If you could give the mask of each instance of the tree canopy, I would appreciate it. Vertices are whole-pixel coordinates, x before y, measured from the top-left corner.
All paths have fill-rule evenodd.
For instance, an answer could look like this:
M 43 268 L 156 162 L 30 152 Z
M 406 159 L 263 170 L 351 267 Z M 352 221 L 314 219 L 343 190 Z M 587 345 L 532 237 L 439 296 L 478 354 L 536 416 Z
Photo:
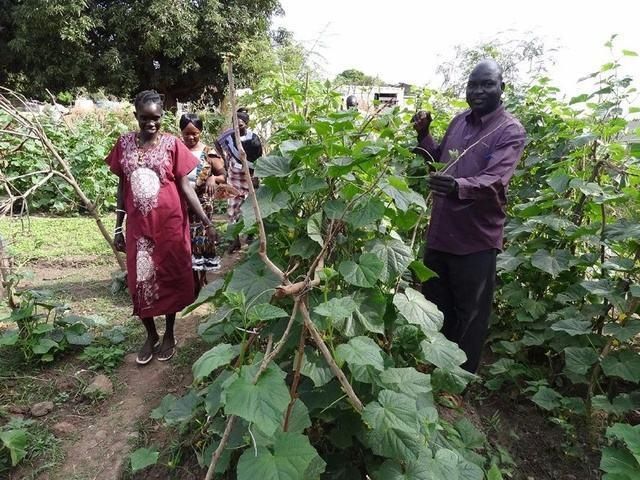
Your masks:
M 355 69 L 347 69 L 337 75 L 335 81 L 339 84 L 344 84 L 364 86 L 370 86 L 375 85 L 383 83 L 378 77 L 370 76 L 359 70 Z
M 282 12 L 278 0 L 57 0 L 43 2 L 39 0 L 0 0 L 0 83 L 16 89 L 29 96 L 46 97 L 45 88 L 57 93 L 83 87 L 92 90 L 102 89 L 111 94 L 127 96 L 142 88 L 154 88 L 166 95 L 168 102 L 198 97 L 207 86 L 213 86 L 220 92 L 226 82 L 222 67 L 223 53 L 229 52 L 240 55 L 249 43 L 268 41 L 269 18 Z M 255 75 L 256 63 L 247 61 L 238 64 L 239 84 Z

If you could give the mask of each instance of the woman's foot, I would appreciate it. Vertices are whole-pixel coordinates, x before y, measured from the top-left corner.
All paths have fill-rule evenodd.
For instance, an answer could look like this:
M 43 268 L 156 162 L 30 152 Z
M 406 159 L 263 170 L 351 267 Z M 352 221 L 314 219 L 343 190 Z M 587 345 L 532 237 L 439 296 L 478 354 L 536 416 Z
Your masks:
M 239 237 L 236 237 L 233 242 L 229 245 L 227 253 L 233 253 L 241 248 L 241 243 Z
M 163 338 L 162 344 L 158 350 L 157 355 L 157 359 L 160 361 L 167 361 L 171 359 L 175 355 L 176 351 L 176 339 L 172 336 L 165 335 Z
M 154 337 L 148 336 L 145 342 L 139 351 L 136 359 L 136 363 L 140 365 L 145 365 L 149 363 L 153 359 L 153 355 L 155 350 L 159 345 L 159 337 L 157 336 Z

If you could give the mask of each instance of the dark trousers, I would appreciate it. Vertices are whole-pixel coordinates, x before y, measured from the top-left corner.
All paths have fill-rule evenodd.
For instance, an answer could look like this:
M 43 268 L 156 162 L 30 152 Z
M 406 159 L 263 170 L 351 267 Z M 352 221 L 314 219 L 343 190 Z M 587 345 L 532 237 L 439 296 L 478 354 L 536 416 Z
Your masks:
M 489 317 L 491 313 L 496 274 L 496 259 L 497 251 L 493 249 L 466 255 L 458 255 L 427 249 L 424 258 L 424 264 L 439 275 L 424 283 L 422 288 L 425 298 L 435 304 L 444 315 L 444 321 L 442 332 L 449 340 L 456 343 L 467 354 L 467 360 L 461 367 L 472 373 L 477 372 L 483 347 L 488 331 Z

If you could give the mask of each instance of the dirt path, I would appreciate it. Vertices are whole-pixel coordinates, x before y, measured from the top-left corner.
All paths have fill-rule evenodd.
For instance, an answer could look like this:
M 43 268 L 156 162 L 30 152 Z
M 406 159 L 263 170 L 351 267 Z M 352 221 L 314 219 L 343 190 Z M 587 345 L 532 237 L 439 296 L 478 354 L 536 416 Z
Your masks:
M 117 393 L 105 400 L 102 409 L 80 423 L 74 421 L 78 434 L 64 445 L 65 462 L 53 472 L 47 472 L 38 478 L 44 480 L 116 480 L 120 478 L 127 464 L 130 452 L 137 437 L 138 422 L 147 419 L 150 412 L 171 389 L 175 389 L 176 380 L 185 385 L 191 384 L 191 376 L 190 366 L 176 361 L 181 349 L 189 346 L 197 337 L 197 325 L 208 307 L 202 307 L 190 315 L 176 321 L 176 337 L 178 341 L 178 355 L 168 363 L 155 360 L 142 368 L 135 363 L 135 352 L 127 355 L 123 364 L 112 376 Z M 222 276 L 236 264 L 241 254 L 223 258 L 223 268 L 210 279 Z M 58 420 L 65 421 L 64 416 Z
M 170 373 L 174 368 L 171 362 L 159 362 L 154 360 L 148 366 L 140 367 L 135 362 L 136 353 L 126 355 L 125 361 L 115 376 L 120 387 L 117 394 L 106 400 L 108 404 L 103 412 L 78 428 L 80 435 L 75 441 L 66 446 L 66 461 L 56 473 L 47 476 L 53 480 L 87 479 L 106 480 L 118 480 L 127 461 L 130 448 L 137 435 L 137 422 L 148 415 L 166 393 L 169 386 Z M 178 347 L 183 347 L 191 342 L 196 336 L 196 329 L 200 316 L 193 314 L 176 323 L 176 336 L 179 340 Z

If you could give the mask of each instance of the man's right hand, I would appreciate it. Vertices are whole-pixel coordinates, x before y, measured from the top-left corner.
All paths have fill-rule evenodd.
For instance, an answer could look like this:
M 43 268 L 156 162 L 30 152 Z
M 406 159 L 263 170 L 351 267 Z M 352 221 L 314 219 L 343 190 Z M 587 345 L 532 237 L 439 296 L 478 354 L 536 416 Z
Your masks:
M 425 136 L 429 134 L 429 130 L 432 119 L 431 113 L 426 111 L 421 110 L 414 115 L 412 119 L 413 126 L 420 137 Z
M 117 233 L 114 237 L 114 245 L 116 250 L 120 252 L 126 252 L 126 248 L 125 239 L 123 233 L 119 232 L 121 233 Z

